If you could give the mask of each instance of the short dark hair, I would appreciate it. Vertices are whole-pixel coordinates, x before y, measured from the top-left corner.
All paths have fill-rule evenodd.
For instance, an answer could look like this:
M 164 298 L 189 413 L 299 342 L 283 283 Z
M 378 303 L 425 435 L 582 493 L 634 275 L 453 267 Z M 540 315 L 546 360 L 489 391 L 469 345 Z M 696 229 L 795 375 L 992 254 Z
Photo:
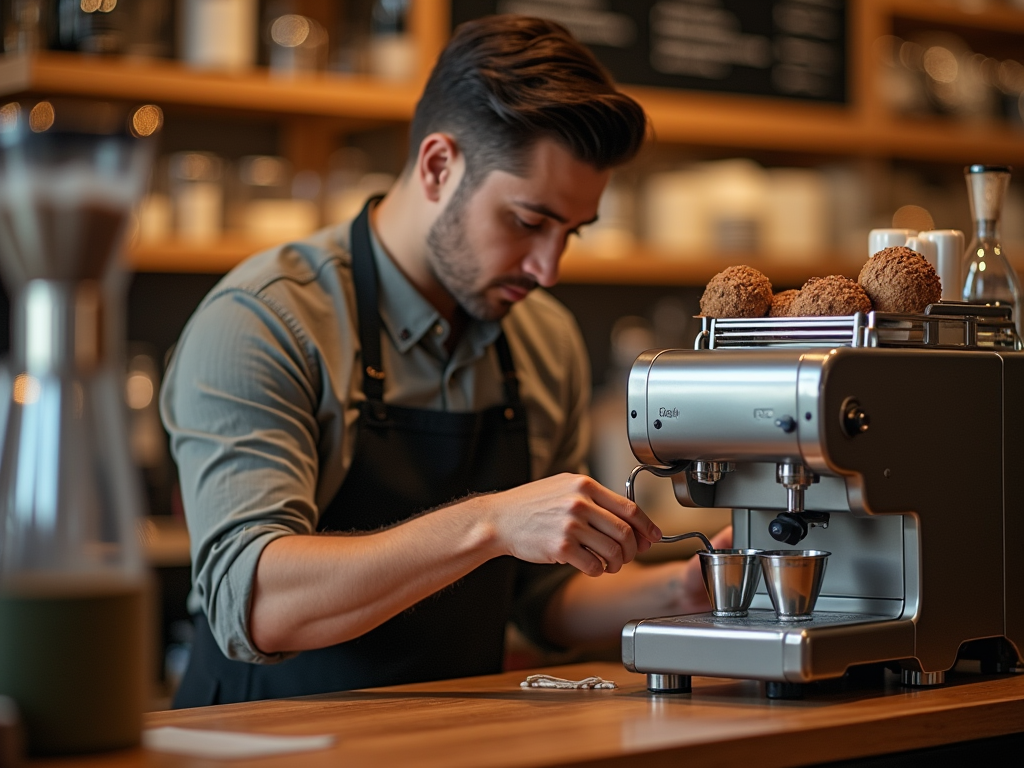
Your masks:
M 416 108 L 410 131 L 410 168 L 415 161 L 423 138 L 436 131 L 451 133 L 466 156 L 467 176 L 471 184 L 497 168 L 515 173 L 523 171 L 527 153 L 540 138 L 552 138 L 567 148 L 576 158 L 601 170 L 625 163 L 636 155 L 646 135 L 647 121 L 643 109 L 635 100 L 617 90 L 605 68 L 562 26 L 549 20 L 516 15 L 489 16 L 460 25 L 435 65 Z

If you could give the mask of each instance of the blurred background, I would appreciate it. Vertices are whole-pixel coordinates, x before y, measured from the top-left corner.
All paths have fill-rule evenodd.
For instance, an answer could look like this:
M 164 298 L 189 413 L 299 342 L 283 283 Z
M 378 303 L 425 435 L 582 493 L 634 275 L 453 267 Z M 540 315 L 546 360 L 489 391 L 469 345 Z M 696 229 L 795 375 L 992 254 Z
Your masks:
M 1001 237 L 1012 264 L 1024 265 L 1024 0 L 0 0 L 0 89 L 32 105 L 32 120 L 53 120 L 48 97 L 75 95 L 155 105 L 153 129 L 162 121 L 160 156 L 126 257 L 135 271 L 127 312 L 130 349 L 126 399 L 132 414 L 132 450 L 147 482 L 150 515 L 144 532 L 163 593 L 158 674 L 172 683 L 187 656 L 190 628 L 184 609 L 189 556 L 180 499 L 155 401 L 169 350 L 200 299 L 225 272 L 252 252 L 353 217 L 367 196 L 387 189 L 405 162 L 408 123 L 423 81 L 453 27 L 466 19 L 503 11 L 547 16 L 568 26 L 648 110 L 654 136 L 634 163 L 617 171 L 601 205 L 600 222 L 570 247 L 555 294 L 577 314 L 593 361 L 595 437 L 591 464 L 598 479 L 619 491 L 633 462 L 622 428 L 625 374 L 637 353 L 651 346 L 691 346 L 703 283 L 726 266 L 745 262 L 766 272 L 778 290 L 799 286 L 810 276 L 840 273 L 855 277 L 867 255 L 867 231 L 878 226 L 972 230 L 963 173 L 968 162 L 1017 165 L 1004 214 Z M 721 528 L 724 512 L 686 512 L 674 503 L 669 482 L 642 475 L 639 500 L 667 531 Z M 8 347 L 7 301 L 0 294 L 0 352 Z

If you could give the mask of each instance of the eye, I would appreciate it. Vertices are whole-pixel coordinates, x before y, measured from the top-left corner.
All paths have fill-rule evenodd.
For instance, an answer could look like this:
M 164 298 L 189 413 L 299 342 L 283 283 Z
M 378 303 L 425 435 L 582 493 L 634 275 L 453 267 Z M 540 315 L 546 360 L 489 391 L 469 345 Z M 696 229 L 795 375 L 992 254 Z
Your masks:
M 535 223 L 526 221 L 517 215 L 514 216 L 516 223 L 520 228 L 531 231 L 537 231 L 541 229 L 543 222 L 537 222 Z

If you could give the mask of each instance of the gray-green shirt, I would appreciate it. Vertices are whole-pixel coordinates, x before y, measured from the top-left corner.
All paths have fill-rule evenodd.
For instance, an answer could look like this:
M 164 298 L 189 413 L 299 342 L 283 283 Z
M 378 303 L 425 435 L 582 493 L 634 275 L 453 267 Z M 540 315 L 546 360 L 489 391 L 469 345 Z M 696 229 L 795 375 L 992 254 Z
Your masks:
M 249 612 L 255 569 L 263 547 L 279 536 L 314 533 L 319 515 L 339 489 L 352 462 L 362 382 L 359 339 L 346 224 L 324 229 L 306 240 L 263 252 L 242 263 L 215 286 L 186 325 L 169 366 L 161 393 L 161 412 L 178 468 L 191 543 L 193 589 L 188 601 L 191 612 L 204 611 L 220 648 L 231 659 L 263 663 L 282 660 L 287 654 L 264 654 L 251 642 Z M 539 289 L 514 307 L 502 323 L 471 321 L 450 357 L 445 348 L 450 326 L 409 282 L 374 239 L 374 253 L 380 280 L 381 347 L 386 401 L 401 406 L 457 412 L 479 410 L 504 402 L 502 379 L 493 342 L 503 327 L 520 377 L 521 396 L 527 408 L 532 478 L 564 472 L 584 472 L 589 439 L 589 364 L 580 332 L 569 311 Z

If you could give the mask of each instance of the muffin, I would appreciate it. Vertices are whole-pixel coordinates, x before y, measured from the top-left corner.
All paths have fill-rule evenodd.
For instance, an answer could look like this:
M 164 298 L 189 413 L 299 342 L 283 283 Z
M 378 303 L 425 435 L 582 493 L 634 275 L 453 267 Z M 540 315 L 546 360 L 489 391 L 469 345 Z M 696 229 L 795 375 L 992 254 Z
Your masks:
M 772 304 L 773 295 L 770 282 L 764 274 L 748 266 L 733 266 L 724 270 L 709 281 L 700 302 L 701 314 L 706 317 L 719 318 L 734 317 L 745 318 L 766 316 Z
M 850 279 L 840 275 L 831 275 L 823 278 L 812 278 L 802 287 L 790 306 L 789 313 L 793 316 L 840 316 L 851 315 L 857 312 L 869 313 L 872 309 L 872 303 L 862 286 Z
M 935 269 L 923 256 L 903 245 L 883 249 L 870 258 L 860 272 L 859 282 L 869 296 L 876 311 L 895 313 L 922 313 L 928 304 L 938 302 L 941 297 L 941 283 Z
M 795 316 L 791 309 L 793 303 L 801 291 L 794 289 L 789 289 L 773 295 L 772 304 L 769 313 L 769 317 L 782 317 Z

